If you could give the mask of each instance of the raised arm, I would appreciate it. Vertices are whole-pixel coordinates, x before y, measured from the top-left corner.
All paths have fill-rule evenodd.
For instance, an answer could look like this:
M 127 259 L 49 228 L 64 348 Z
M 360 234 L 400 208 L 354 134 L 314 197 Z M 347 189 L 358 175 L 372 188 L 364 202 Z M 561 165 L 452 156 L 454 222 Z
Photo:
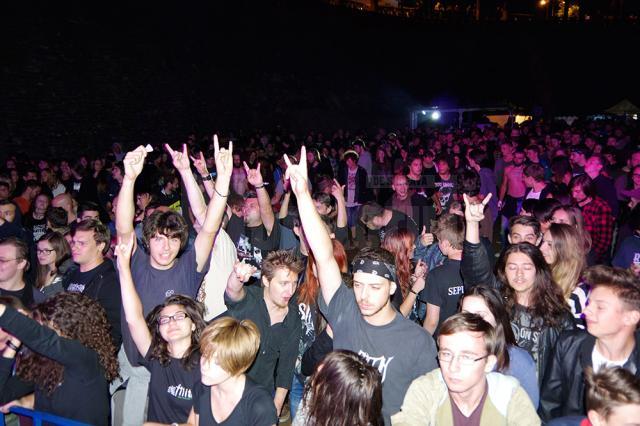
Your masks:
M 291 193 L 288 191 L 289 192 L 285 192 L 281 205 L 278 216 L 279 219 L 283 219 L 287 217 L 288 215 L 288 208 L 289 206 Z
M 116 212 L 116 229 L 118 237 L 127 243 L 134 234 L 135 200 L 134 199 L 134 189 L 135 181 L 142 171 L 147 153 L 145 147 L 139 146 L 134 150 L 127 153 L 123 161 L 125 170 L 125 174 L 119 194 Z
M 340 183 L 335 179 L 333 179 L 333 184 L 331 189 L 331 193 L 337 201 L 337 210 L 336 225 L 338 228 L 342 228 L 346 227 L 348 223 L 347 216 L 346 202 L 344 196 L 344 185 L 340 185 Z
M 233 150 L 233 143 L 229 141 L 229 149 L 219 148 L 218 138 L 215 136 L 214 143 L 216 168 L 217 172 L 217 178 L 214 189 L 214 196 L 212 197 L 206 210 L 206 215 L 202 227 L 195 240 L 194 244 L 198 271 L 202 271 L 209 259 L 215 237 L 220 227 L 227 203 L 227 199 L 229 192 L 229 187 L 233 166 L 232 156 Z M 196 185 L 199 194 L 200 192 Z
M 238 302 L 245 298 L 245 294 L 244 285 L 251 277 L 257 269 L 253 266 L 238 260 L 234 266 L 233 270 L 229 276 L 227 282 L 226 292 L 225 292 L 228 299 L 234 302 Z
M 465 240 L 463 246 L 463 253 L 461 265 L 461 272 L 465 288 L 473 287 L 478 284 L 487 284 L 498 289 L 500 285 L 493 273 L 491 269 L 490 262 L 486 250 L 482 245 L 480 241 L 479 224 L 484 218 L 484 208 L 491 198 L 492 194 L 488 194 L 481 203 L 472 204 L 466 194 L 463 194 L 465 205 L 465 218 L 466 222 L 465 231 Z
M 271 234 L 275 221 L 275 217 L 271 203 L 271 200 L 264 184 L 260 169 L 260 162 L 256 169 L 250 169 L 246 162 L 244 162 L 244 166 L 248 182 L 253 185 L 256 191 L 260 212 L 262 222 L 269 235 Z
M 144 316 L 143 306 L 134 285 L 130 267 L 130 263 L 133 244 L 133 238 L 127 244 L 120 241 L 116 248 L 118 270 L 119 274 L 122 303 L 126 321 L 133 340 L 140 354 L 145 357 L 151 345 L 152 337 Z
M 310 248 L 314 255 L 318 271 L 318 276 L 324 301 L 328 305 L 342 282 L 340 270 L 333 254 L 333 246 L 329 235 L 314 205 L 309 189 L 306 159 L 306 150 L 303 145 L 301 152 L 299 165 L 293 165 L 287 156 L 284 157 L 288 167 L 285 175 L 290 181 L 291 187 L 297 198 L 298 209 L 303 228 Z
M 183 144 L 183 148 L 182 151 L 175 151 L 167 144 L 165 144 L 165 148 L 171 156 L 173 165 L 179 173 L 183 182 L 191 209 L 196 219 L 203 216 L 206 209 L 206 205 L 202 194 L 193 175 L 186 144 Z
M 210 200 L 214 195 L 214 183 L 210 177 L 211 175 L 207 167 L 203 152 L 201 151 L 198 157 L 190 157 L 196 170 L 203 180 L 203 185 Z M 206 215 L 206 205 L 203 199 L 203 203 L 198 208 L 197 212 L 192 204 L 191 209 L 196 219 L 201 226 L 204 222 L 204 219 Z M 216 141 L 218 135 L 214 135 Z

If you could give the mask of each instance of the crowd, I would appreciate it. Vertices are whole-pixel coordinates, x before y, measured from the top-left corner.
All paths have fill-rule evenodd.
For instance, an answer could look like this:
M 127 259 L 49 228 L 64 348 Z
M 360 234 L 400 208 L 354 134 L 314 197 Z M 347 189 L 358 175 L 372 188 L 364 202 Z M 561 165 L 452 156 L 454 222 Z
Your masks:
M 290 420 L 293 425 L 616 425 L 640 418 L 640 156 L 640 134 L 635 123 L 590 121 L 568 125 L 542 122 L 452 129 L 423 128 L 393 132 L 310 134 L 256 133 L 242 139 L 189 136 L 181 147 L 146 145 L 127 151 L 115 143 L 108 152 L 69 160 L 7 154 L 0 173 L 0 407 L 5 414 L 13 406 L 23 406 L 94 425 L 273 425 Z

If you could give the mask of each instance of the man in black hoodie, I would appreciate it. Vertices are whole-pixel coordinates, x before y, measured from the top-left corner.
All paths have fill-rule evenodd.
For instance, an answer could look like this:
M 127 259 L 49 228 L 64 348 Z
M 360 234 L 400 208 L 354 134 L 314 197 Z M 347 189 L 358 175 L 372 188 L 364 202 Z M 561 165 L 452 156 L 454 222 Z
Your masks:
M 109 248 L 110 234 L 106 226 L 97 220 L 89 219 L 79 222 L 72 233 L 71 249 L 73 261 L 79 266 L 66 273 L 63 282 L 63 286 L 67 291 L 81 293 L 99 302 L 106 312 L 107 318 L 111 326 L 111 334 L 115 347 L 119 348 L 122 341 L 120 320 L 121 308 L 120 287 L 117 273 L 112 262 L 104 257 Z

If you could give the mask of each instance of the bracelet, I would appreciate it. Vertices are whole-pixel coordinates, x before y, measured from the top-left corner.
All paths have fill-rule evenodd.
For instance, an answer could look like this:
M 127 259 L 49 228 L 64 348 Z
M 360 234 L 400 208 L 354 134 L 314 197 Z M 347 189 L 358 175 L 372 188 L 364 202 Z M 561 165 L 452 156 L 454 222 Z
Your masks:
M 254 189 L 258 189 L 263 188 L 265 187 L 265 183 L 262 184 L 258 186 L 254 186 Z
M 6 342 L 6 346 L 7 346 L 14 351 L 17 352 L 19 351 L 19 347 L 15 345 L 12 341 L 8 340 Z
M 201 175 L 202 180 L 205 181 L 209 181 L 213 180 L 213 178 L 211 174 L 206 174 L 208 175 L 204 176 Z
M 220 197 L 224 198 L 228 197 L 229 193 L 228 193 L 225 195 L 221 194 L 214 185 L 214 189 L 215 193 L 219 195 Z
M 416 295 L 417 297 L 418 293 L 416 292 L 411 288 L 410 288 L 410 292 Z

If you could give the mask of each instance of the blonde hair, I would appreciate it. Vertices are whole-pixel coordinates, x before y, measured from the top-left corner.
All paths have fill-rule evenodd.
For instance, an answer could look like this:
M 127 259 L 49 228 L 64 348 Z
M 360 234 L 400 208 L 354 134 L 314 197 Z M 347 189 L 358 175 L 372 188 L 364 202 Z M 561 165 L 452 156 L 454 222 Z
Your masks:
M 586 254 L 583 248 L 584 244 L 581 238 L 579 230 L 572 226 L 567 224 L 554 224 L 550 226 L 548 231 L 552 237 L 553 243 L 553 247 L 556 257 L 554 263 L 550 266 L 553 279 L 561 289 L 565 300 L 569 298 L 579 281 L 586 265 Z
M 239 375 L 247 371 L 252 364 L 257 354 L 260 344 L 260 333 L 255 323 L 250 320 L 244 320 L 240 321 L 230 317 L 225 317 L 212 322 L 204 331 L 201 337 L 200 344 L 201 353 L 203 358 L 208 359 L 215 358 L 216 363 L 224 370 L 233 376 Z

